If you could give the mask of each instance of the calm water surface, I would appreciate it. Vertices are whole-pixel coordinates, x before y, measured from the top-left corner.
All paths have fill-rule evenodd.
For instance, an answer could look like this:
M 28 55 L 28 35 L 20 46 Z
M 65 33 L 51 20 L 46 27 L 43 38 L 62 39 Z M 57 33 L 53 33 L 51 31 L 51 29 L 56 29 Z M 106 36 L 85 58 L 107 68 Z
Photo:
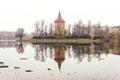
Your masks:
M 81 45 L 74 45 L 54 44 L 29 44 L 23 43 L 25 44 L 17 43 L 2 43 L 1 41 L 0 46 L 0 80 L 120 80 L 120 46 L 118 45 L 112 45 L 112 46 L 108 44 L 101 45 L 97 45 L 89 44 L 85 45 L 79 44 Z

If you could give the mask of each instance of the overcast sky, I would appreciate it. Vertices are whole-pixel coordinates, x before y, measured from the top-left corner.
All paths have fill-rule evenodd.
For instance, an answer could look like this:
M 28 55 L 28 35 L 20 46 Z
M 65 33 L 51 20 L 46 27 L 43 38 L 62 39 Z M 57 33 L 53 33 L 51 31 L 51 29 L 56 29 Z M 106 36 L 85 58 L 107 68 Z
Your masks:
M 66 25 L 70 23 L 71 24 L 78 21 L 79 20 L 83 20 L 84 23 L 87 23 L 88 20 L 90 20 L 94 23 L 100 21 L 101 21 L 102 25 L 110 25 L 108 26 L 120 25 L 120 4 L 119 6 L 120 1 L 118 0 L 0 0 L 0 31 L 6 30 L 5 31 L 11 30 L 9 31 L 15 31 L 17 28 L 22 27 L 26 30 L 25 31 L 30 33 L 31 32 L 35 30 L 34 27 L 35 27 L 34 24 L 36 21 L 44 19 L 47 23 L 53 23 L 56 18 L 57 18 L 59 10 L 60 12 L 61 10 L 62 18 L 66 21 Z

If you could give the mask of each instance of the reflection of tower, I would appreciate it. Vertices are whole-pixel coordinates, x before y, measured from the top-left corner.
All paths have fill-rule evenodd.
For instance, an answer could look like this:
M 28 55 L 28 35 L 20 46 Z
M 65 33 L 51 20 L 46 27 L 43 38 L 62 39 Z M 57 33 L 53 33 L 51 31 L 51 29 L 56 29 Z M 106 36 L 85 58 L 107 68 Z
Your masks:
M 55 29 L 54 30 L 55 35 L 60 37 L 64 35 L 65 33 L 65 21 L 62 19 L 61 14 L 59 11 L 58 17 L 54 22 Z
M 65 60 L 65 48 L 60 46 L 56 47 L 55 48 L 54 60 L 58 63 L 59 70 L 60 70 L 62 62 Z

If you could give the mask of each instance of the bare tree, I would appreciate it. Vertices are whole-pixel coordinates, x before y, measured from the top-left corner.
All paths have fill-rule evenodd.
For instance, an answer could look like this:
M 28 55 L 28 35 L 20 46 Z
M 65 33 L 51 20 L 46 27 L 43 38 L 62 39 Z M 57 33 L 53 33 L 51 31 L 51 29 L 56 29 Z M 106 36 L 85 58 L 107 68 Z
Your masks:
M 45 37 L 45 30 L 47 30 L 47 24 L 45 23 L 45 20 L 42 20 L 40 21 L 40 29 L 42 29 L 40 30 L 40 37 Z M 46 28 L 46 29 L 45 28 Z
M 24 29 L 22 28 L 18 28 L 16 32 L 16 35 L 15 35 L 17 39 L 19 37 L 22 41 L 23 36 L 25 36 L 24 31 Z
M 36 35 L 34 36 L 39 37 L 46 37 L 47 35 L 47 23 L 46 25 L 45 20 L 40 20 L 42 21 L 36 21 L 35 24 L 36 28 L 35 26 L 35 31 Z
M 90 36 L 91 28 L 92 30 L 91 20 L 89 20 L 88 23 L 88 33 Z
M 68 29 L 68 34 L 70 37 L 71 31 L 70 33 L 71 25 L 72 24 L 69 24 Z
M 79 23 L 74 24 L 73 29 L 72 36 L 80 37 L 82 35 L 86 35 L 87 33 L 87 27 L 85 27 L 85 23 L 84 25 L 81 19 L 80 21 L 77 22 Z
M 35 23 L 36 28 L 35 26 L 35 36 L 38 37 L 39 37 L 40 28 L 39 30 L 40 23 L 41 22 L 37 21 Z
M 110 41 L 110 29 L 106 26 L 105 30 L 103 32 L 103 36 L 105 41 Z
M 97 37 L 101 38 L 102 36 L 101 32 L 102 34 L 102 30 L 98 24 L 94 24 L 93 26 L 94 28 L 94 33 L 95 37 Z
M 53 36 L 53 24 L 51 22 L 49 26 L 50 26 L 49 32 L 50 36 Z
M 47 37 L 47 24 L 45 27 L 44 33 L 44 37 Z

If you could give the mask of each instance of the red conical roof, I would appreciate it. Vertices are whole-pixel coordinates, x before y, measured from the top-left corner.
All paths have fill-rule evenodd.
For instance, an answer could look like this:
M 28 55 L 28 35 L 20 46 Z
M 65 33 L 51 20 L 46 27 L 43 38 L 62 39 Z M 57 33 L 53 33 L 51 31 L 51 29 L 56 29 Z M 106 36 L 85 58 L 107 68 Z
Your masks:
M 65 22 L 62 18 L 58 18 L 53 22 L 57 23 L 60 22 L 65 23 Z
M 58 18 L 53 22 L 57 23 L 62 22 L 60 23 L 65 23 L 65 22 L 61 17 L 61 13 L 59 11 Z

